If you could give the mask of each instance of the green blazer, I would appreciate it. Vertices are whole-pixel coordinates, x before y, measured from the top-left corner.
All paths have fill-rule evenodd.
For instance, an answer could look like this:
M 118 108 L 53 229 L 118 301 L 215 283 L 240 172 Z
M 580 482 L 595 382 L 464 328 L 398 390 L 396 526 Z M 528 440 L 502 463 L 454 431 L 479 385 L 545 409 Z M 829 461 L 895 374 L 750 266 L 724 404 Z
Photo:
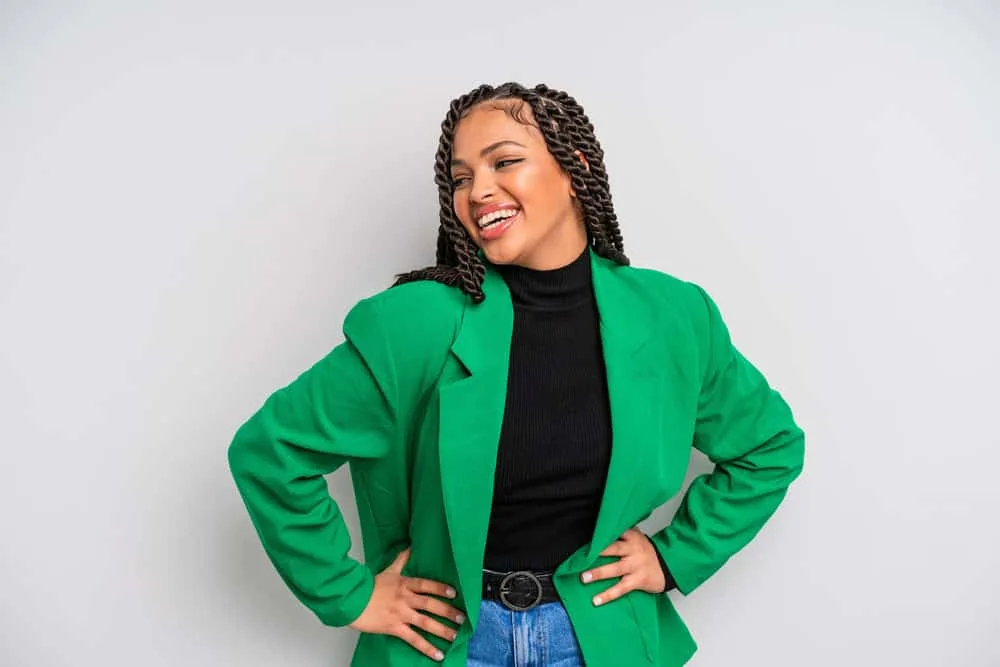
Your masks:
M 488 265 L 482 304 L 473 304 L 460 290 L 429 281 L 396 286 L 359 302 L 344 319 L 344 341 L 287 386 L 275 392 L 237 432 L 228 453 L 234 479 L 265 550 L 289 589 L 328 626 L 346 626 L 361 614 L 371 595 L 374 576 L 408 545 L 413 549 L 404 573 L 454 585 L 467 620 L 453 643 L 427 636 L 446 656 L 444 666 L 463 667 L 481 601 L 481 576 L 505 396 L 513 318 L 512 300 L 502 278 Z M 688 661 L 697 647 L 667 595 L 636 591 L 598 608 L 590 599 L 613 582 L 582 584 L 578 576 L 588 568 L 611 561 L 598 553 L 682 489 L 692 444 L 715 462 L 714 471 L 693 481 L 671 523 L 652 537 L 683 594 L 693 591 L 754 537 L 778 506 L 803 464 L 804 438 L 784 400 L 734 347 L 716 305 L 701 288 L 656 271 L 620 266 L 592 254 L 593 276 L 610 396 L 613 436 L 611 463 L 593 538 L 559 566 L 553 579 L 573 623 L 587 667 L 679 666 Z M 396 637 L 361 633 L 351 665 L 358 667 L 403 667 L 436 664 Z M 350 557 L 351 537 L 323 476 L 348 463 L 358 508 L 365 565 Z

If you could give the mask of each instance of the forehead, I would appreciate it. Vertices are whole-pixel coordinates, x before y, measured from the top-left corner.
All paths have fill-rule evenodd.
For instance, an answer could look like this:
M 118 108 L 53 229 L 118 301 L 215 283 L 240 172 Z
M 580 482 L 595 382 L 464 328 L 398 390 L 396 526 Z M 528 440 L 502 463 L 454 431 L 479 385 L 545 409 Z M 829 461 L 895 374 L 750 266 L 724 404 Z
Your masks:
M 453 156 L 458 159 L 473 159 L 477 157 L 480 150 L 497 142 L 505 140 L 513 140 L 528 146 L 532 146 L 544 141 L 536 128 L 532 125 L 534 121 L 529 107 L 525 104 L 518 114 L 523 121 L 517 120 L 511 116 L 511 103 L 492 102 L 483 104 L 473 109 L 461 120 L 456 128 L 453 144 Z

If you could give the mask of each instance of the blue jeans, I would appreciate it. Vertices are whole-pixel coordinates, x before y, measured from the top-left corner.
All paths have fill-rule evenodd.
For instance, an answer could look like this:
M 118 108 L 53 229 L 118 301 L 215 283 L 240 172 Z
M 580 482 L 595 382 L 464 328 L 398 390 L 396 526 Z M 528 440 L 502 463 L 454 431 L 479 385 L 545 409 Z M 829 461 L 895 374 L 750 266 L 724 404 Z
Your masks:
M 543 604 L 524 612 L 510 611 L 497 601 L 483 601 L 480 610 L 480 617 L 469 646 L 467 667 L 585 667 L 571 623 L 563 605 L 557 602 Z

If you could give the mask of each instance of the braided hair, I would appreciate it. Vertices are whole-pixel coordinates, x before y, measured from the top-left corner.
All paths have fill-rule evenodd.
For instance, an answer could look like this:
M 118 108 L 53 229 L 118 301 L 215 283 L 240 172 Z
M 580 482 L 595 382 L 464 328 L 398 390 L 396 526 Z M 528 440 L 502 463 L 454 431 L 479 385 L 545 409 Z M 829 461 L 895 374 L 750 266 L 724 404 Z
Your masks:
M 623 265 L 630 263 L 623 250 L 623 241 L 614 209 L 604 162 L 604 153 L 594 133 L 594 128 L 582 107 L 567 93 L 541 85 L 529 89 L 515 83 L 507 83 L 497 87 L 483 85 L 451 102 L 449 111 L 441 126 L 442 131 L 435 160 L 435 182 L 438 187 L 440 210 L 440 224 L 437 244 L 436 265 L 398 275 L 395 285 L 421 280 L 431 280 L 459 288 L 477 304 L 485 298 L 482 289 L 486 269 L 476 246 L 454 212 L 451 164 L 454 135 L 459 122 L 477 105 L 486 102 L 515 100 L 517 104 L 499 106 L 519 122 L 530 123 L 523 115 L 525 103 L 529 107 L 550 153 L 569 176 L 582 212 L 589 243 L 597 254 Z M 578 151 L 586 158 L 589 168 L 579 159 Z

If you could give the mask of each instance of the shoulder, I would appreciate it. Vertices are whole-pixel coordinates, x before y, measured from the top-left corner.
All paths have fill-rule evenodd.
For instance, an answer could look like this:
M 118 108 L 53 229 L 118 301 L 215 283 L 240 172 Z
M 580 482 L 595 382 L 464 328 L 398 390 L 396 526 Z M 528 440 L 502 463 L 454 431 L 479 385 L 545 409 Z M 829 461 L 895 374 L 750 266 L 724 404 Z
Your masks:
M 659 270 L 628 266 L 620 269 L 621 278 L 629 284 L 629 291 L 635 295 L 642 308 L 647 308 L 654 327 L 670 340 L 673 349 L 688 349 L 699 362 L 702 373 L 706 372 L 715 359 L 725 359 L 731 342 L 729 332 L 714 299 L 705 288 L 696 283 Z
M 454 339 L 461 321 L 468 298 L 461 290 L 432 281 L 416 281 L 391 287 L 360 300 L 349 311 L 344 323 L 344 335 L 355 343 L 364 340 L 378 339 L 391 350 L 396 358 L 433 355 L 446 351 Z
M 710 325 L 715 304 L 710 295 L 701 285 L 663 271 L 650 268 L 631 266 L 622 266 L 614 269 L 616 276 L 627 285 L 634 294 L 655 312 L 664 313 L 668 312 L 687 320 L 698 329 L 702 330 Z

